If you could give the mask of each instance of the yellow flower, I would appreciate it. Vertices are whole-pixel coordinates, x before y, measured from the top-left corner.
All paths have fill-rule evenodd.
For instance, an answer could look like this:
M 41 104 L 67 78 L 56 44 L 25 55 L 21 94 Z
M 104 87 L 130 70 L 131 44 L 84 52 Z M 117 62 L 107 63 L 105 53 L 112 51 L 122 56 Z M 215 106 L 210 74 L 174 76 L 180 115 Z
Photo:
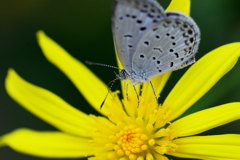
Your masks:
M 240 159 L 240 135 L 236 134 L 215 135 L 207 136 L 192 136 L 216 127 L 236 120 L 240 118 L 240 102 L 226 104 L 197 112 L 176 120 L 180 116 L 198 100 L 223 76 L 234 66 L 237 61 L 240 54 L 240 43 L 233 43 L 222 46 L 212 51 L 199 60 L 193 65 L 189 69 L 179 81 L 161 105 L 156 104 L 150 85 L 147 83 L 143 85 L 140 106 L 137 105 L 137 99 L 133 90 L 129 90 L 129 101 L 124 98 L 120 100 L 115 91 L 106 101 L 104 106 L 101 111 L 99 107 L 107 91 L 107 86 L 100 80 L 80 62 L 71 56 L 62 48 L 41 31 L 37 33 L 40 46 L 46 58 L 67 75 L 90 104 L 103 115 L 99 117 L 92 115 L 87 115 L 73 107 L 53 93 L 47 90 L 29 83 L 21 78 L 13 69 L 10 69 L 6 80 L 6 87 L 7 91 L 12 98 L 28 110 L 61 131 L 50 131 L 40 132 L 22 128 L 5 135 L 0 138 L 0 146 L 8 146 L 19 152 L 36 156 L 51 158 L 74 158 L 87 157 L 91 160 L 167 160 L 166 154 L 178 157 L 202 159 L 215 160 L 235 160 Z M 169 7 L 169 10 L 180 10 L 188 14 L 190 10 L 190 0 L 173 0 Z M 156 93 L 160 94 L 162 89 L 170 75 L 170 72 L 156 77 L 152 80 Z M 123 96 L 125 96 L 125 87 L 123 90 Z

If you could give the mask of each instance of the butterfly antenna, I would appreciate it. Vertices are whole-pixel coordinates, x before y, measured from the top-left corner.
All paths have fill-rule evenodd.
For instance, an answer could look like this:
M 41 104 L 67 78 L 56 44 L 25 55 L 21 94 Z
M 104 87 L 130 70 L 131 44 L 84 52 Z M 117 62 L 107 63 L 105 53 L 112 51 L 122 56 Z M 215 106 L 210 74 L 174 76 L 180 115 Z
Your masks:
M 87 61 L 86 62 L 87 64 L 92 65 L 96 65 L 108 67 L 116 69 L 121 70 L 120 68 L 113 66 L 105 64 L 98 63 Z M 111 82 L 112 82 L 112 81 L 111 80 Z
M 100 105 L 100 109 L 102 109 L 102 107 L 103 107 L 104 103 L 105 103 L 106 99 L 108 96 L 113 85 L 117 79 L 118 80 L 117 78 L 113 80 L 108 83 L 108 86 L 110 85 L 110 87 L 108 87 L 108 91 L 101 105 Z M 111 85 L 110 84 L 111 84 Z

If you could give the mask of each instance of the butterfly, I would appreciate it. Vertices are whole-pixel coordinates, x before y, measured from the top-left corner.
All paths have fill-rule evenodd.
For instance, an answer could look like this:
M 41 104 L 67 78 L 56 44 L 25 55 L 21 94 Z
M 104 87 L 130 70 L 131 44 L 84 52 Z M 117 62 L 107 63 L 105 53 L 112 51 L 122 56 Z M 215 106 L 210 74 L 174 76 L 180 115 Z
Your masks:
M 135 85 L 147 82 L 151 82 L 150 83 L 154 92 L 154 89 L 150 79 L 154 76 L 179 69 L 189 65 L 195 62 L 195 55 L 198 49 L 200 38 L 200 32 L 199 28 L 192 18 L 179 11 L 169 11 L 165 12 L 158 2 L 154 0 L 118 0 L 114 3 L 112 19 L 112 29 L 115 46 L 118 57 L 124 69 L 121 70 L 119 74 L 116 74 L 116 79 L 123 80 L 131 80 L 129 84 L 133 84 L 135 90 L 138 96 Z M 154 93 L 156 98 L 155 91 Z

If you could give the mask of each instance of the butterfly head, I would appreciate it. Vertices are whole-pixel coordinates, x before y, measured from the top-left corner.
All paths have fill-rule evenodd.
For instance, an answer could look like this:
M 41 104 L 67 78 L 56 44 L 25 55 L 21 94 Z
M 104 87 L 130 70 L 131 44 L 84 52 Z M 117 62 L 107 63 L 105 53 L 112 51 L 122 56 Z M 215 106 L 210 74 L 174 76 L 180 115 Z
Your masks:
M 118 74 L 114 72 L 116 76 L 116 79 L 123 80 L 129 79 L 130 76 L 125 69 L 122 69 L 119 74 Z

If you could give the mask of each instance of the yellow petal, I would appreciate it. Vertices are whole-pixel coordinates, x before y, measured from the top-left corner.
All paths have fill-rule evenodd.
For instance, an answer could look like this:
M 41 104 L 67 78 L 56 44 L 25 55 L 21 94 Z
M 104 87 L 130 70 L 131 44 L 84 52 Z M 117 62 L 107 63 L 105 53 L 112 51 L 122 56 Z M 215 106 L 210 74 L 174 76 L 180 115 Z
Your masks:
M 29 83 L 21 78 L 17 74 L 14 70 L 10 69 L 7 76 L 6 81 L 6 89 L 9 95 L 16 101 L 26 109 L 40 118 L 59 129 L 68 133 L 85 137 L 89 137 L 89 132 L 91 132 L 95 129 L 92 127 L 94 123 L 92 119 L 90 119 L 88 115 L 74 108 L 56 95 L 49 91 Z
M 227 134 L 225 135 L 201 136 L 197 136 L 182 138 L 177 139 L 173 141 L 178 147 L 177 151 L 169 153 L 171 155 L 178 157 L 189 158 L 193 158 L 211 160 L 239 160 L 240 158 L 240 153 L 239 155 L 240 147 L 240 135 L 234 134 Z
M 175 86 L 166 99 L 163 104 L 163 106 L 168 107 L 171 111 L 170 115 L 169 120 L 170 121 L 176 118 L 186 111 L 187 109 L 203 96 L 207 91 L 211 89 L 211 87 L 217 83 L 220 78 L 226 74 L 234 66 L 238 59 L 240 54 L 240 43 L 232 43 L 220 47 L 214 50 L 207 54 L 199 60 L 193 65 L 192 65 Z
M 223 125 L 236 120 L 240 119 L 240 103 L 228 103 L 230 104 L 226 104 L 219 106 L 207 109 L 200 111 L 197 112 L 184 117 L 172 123 L 169 127 L 169 128 L 174 130 L 178 134 L 175 136 L 179 137 L 193 135 L 198 134 L 207 130 Z
M 172 0 L 170 4 L 166 10 L 167 11 L 173 11 L 175 10 L 180 11 L 186 14 L 186 15 L 190 15 L 190 7 L 191 3 L 190 0 Z
M 107 86 L 98 78 L 84 65 L 76 59 L 75 58 L 70 56 L 64 49 L 51 39 L 47 36 L 45 34 L 42 30 L 37 33 L 39 44 L 43 52 L 47 59 L 57 67 L 69 78 L 82 94 L 91 105 L 102 114 L 107 114 L 107 108 L 111 107 L 112 103 L 115 103 L 115 100 L 111 97 L 113 96 L 108 96 L 108 97 L 102 110 L 100 110 L 100 106 L 104 99 L 108 91 L 107 90 Z
M 28 129 L 19 129 L 5 135 L 0 138 L 0 144 L 4 144 L 19 152 L 36 156 L 48 158 L 76 158 L 85 157 L 92 154 L 92 147 L 89 142 L 89 139 L 85 138 L 82 138 L 64 133 L 60 132 L 53 132 L 47 131 L 41 132 L 35 131 Z

